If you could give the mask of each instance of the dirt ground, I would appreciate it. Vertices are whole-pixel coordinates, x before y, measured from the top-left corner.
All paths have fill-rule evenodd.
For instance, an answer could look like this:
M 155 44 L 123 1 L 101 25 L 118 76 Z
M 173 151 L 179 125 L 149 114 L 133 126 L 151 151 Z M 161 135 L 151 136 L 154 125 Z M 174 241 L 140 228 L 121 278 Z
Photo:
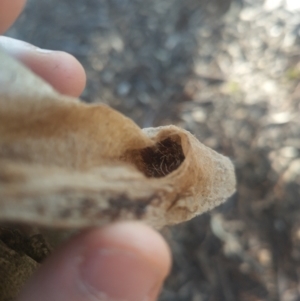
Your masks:
M 173 123 L 189 130 L 205 144 L 230 157 L 235 164 L 238 182 L 237 193 L 222 206 L 187 223 L 163 230 L 165 236 L 171 245 L 173 254 L 173 268 L 160 297 L 160 301 L 246 301 L 271 300 L 296 301 L 300 299 L 300 44 L 300 1 L 248 0 L 75 0 L 29 0 L 26 10 L 8 35 L 24 40 L 44 48 L 68 51 L 79 59 L 84 66 L 88 77 L 88 83 L 82 97 L 87 102 L 104 102 L 121 111 L 133 119 L 142 127 L 156 126 Z

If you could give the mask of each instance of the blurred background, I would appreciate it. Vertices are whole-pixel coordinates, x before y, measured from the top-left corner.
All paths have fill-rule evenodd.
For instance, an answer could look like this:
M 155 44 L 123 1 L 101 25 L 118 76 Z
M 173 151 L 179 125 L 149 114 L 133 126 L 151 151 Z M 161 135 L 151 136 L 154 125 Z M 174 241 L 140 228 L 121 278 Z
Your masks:
M 88 102 L 104 102 L 119 110 L 134 120 L 142 127 L 176 124 L 190 131 L 205 144 L 231 158 L 236 166 L 238 182 L 237 193 L 222 206 L 187 223 L 163 230 L 163 234 L 171 245 L 173 254 L 173 268 L 160 297 L 160 301 L 243 301 L 274 300 L 295 301 L 300 300 L 300 58 L 300 0 L 64 0 L 29 0 L 25 11 L 7 35 L 24 40 L 43 48 L 67 51 L 75 56 L 83 65 L 87 73 L 88 84 L 81 98 Z

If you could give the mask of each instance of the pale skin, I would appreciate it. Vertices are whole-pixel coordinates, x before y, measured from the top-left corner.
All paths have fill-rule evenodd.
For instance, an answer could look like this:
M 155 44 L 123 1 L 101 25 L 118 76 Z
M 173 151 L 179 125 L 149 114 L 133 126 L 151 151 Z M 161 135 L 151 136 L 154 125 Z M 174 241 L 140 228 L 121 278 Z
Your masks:
M 104 300 L 151 301 L 156 300 L 164 280 L 169 272 L 171 263 L 170 251 L 166 243 L 159 233 L 138 222 L 120 222 L 100 228 L 87 230 L 67 242 L 52 254 L 29 281 L 21 293 L 17 301 L 53 300 L 64 301 L 103 300 L 103 295 L 108 298 Z M 8 53 L 20 61 L 45 80 L 61 93 L 77 97 L 81 94 L 85 86 L 86 76 L 82 66 L 74 57 L 66 53 L 58 51 L 46 52 L 24 42 L 0 36 L 0 46 Z M 13 23 L 22 11 L 26 0 L 0 0 L 0 34 L 5 32 Z

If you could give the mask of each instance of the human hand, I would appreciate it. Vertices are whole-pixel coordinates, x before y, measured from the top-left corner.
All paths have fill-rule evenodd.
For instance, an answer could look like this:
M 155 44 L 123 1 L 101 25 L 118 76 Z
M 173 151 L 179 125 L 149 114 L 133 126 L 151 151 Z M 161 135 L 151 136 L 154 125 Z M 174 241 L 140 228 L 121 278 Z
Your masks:
M 158 233 L 146 226 L 137 222 L 122 222 L 95 229 L 87 230 L 65 243 L 47 259 L 29 281 L 20 294 L 18 301 L 51 300 L 70 300 L 74 301 L 89 300 L 126 300 L 130 301 L 141 300 L 155 300 L 170 267 L 170 253 L 167 245 Z M 0 37 L 0 47 L 4 48 L 9 53 L 51 84 L 56 90 L 67 95 L 78 96 L 83 90 L 85 83 L 85 73 L 79 62 L 71 55 L 61 52 L 45 52 L 23 42 L 3 37 Z M 0 32 L 4 32 L 13 22 L 23 8 L 25 0 L 0 0 Z
M 160 235 L 150 228 L 138 222 L 120 222 L 100 228 L 88 230 L 73 238 L 62 246 L 44 262 L 39 270 L 35 273 L 21 293 L 18 301 L 50 300 L 65 301 L 109 300 L 114 301 L 122 300 L 131 301 L 155 301 L 159 293 L 164 279 L 169 271 L 170 263 L 170 255 L 168 247 Z
M 58 91 L 63 94 L 78 97 L 82 92 L 85 86 L 86 80 L 85 71 L 79 62 L 71 55 L 67 53 L 59 51 L 51 51 L 38 48 L 25 42 L 1 36 L 1 34 L 11 26 L 22 10 L 25 4 L 26 0 L 0 0 L 0 46 L 3 49 L 13 57 L 20 61 L 35 73 L 41 77 L 50 84 Z

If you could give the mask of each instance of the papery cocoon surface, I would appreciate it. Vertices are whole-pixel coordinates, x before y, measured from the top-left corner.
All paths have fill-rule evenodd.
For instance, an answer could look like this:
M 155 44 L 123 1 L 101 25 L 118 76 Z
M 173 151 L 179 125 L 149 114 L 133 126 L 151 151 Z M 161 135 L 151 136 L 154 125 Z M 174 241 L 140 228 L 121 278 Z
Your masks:
M 48 254 L 55 245 L 69 234 L 79 229 L 118 220 L 140 220 L 158 229 L 164 226 L 183 222 L 218 205 L 227 199 L 235 190 L 235 178 L 233 166 L 229 159 L 219 154 L 200 143 L 192 134 L 175 126 L 141 129 L 131 120 L 107 106 L 100 104 L 86 104 L 77 99 L 58 94 L 47 84 L 11 58 L 0 52 L 0 284 L 0 301 L 13 299 L 26 280 Z
M 133 121 L 105 105 L 99 104 L 86 104 L 77 99 L 60 95 L 39 78 L 10 58 L 1 53 L 0 58 L 1 75 L 0 80 L 0 221 L 25 223 L 52 227 L 77 228 L 100 224 L 119 219 L 140 219 L 157 228 L 170 224 L 179 223 L 216 206 L 228 198 L 235 191 L 235 178 L 233 166 L 229 159 L 219 154 L 200 143 L 191 133 L 174 126 L 168 126 L 141 130 Z

